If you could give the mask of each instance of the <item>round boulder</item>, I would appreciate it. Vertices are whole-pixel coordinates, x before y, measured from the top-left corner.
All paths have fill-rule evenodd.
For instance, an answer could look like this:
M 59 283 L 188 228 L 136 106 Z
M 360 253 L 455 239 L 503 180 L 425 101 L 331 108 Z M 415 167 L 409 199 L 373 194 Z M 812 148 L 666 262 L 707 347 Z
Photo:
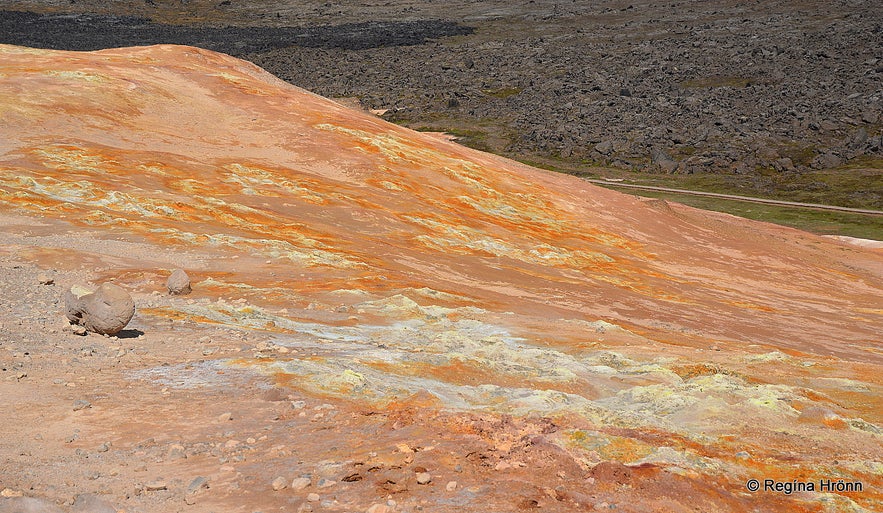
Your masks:
M 185 295 L 191 293 L 191 285 L 189 277 L 185 271 L 181 269 L 177 269 L 172 272 L 167 281 L 167 288 L 170 295 Z
M 118 333 L 128 324 L 135 312 L 134 302 L 129 293 L 117 285 L 110 283 L 105 283 L 93 292 L 81 286 L 74 286 L 66 293 L 66 315 L 71 323 L 81 325 L 87 330 L 95 333 L 111 335 Z

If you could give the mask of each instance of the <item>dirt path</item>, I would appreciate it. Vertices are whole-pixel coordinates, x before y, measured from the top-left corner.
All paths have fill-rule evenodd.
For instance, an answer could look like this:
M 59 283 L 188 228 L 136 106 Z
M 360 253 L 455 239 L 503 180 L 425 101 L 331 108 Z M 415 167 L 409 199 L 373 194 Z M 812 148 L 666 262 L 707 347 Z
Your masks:
M 608 180 L 586 179 L 586 181 L 609 188 L 625 188 L 655 191 L 725 199 L 739 201 L 774 205 L 781 206 L 845 212 L 877 216 L 883 215 L 883 211 L 868 209 L 853 208 L 834 205 L 829 205 L 788 201 L 709 192 L 654 186 L 622 183 Z

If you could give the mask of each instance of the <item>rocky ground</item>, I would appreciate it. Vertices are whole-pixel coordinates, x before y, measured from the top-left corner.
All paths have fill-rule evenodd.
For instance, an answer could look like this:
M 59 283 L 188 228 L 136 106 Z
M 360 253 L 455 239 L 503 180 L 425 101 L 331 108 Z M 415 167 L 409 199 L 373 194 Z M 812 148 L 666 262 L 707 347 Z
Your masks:
M 189 297 L 167 295 L 165 266 L 181 263 L 197 266 L 210 255 L 162 250 L 149 245 L 113 240 L 40 219 L 4 215 L 0 221 L 0 404 L 6 419 L 0 444 L 0 513 L 50 513 L 327 511 L 381 513 L 435 511 L 474 511 L 490 507 L 497 511 L 687 511 L 684 493 L 716 511 L 739 511 L 751 503 L 755 511 L 780 511 L 793 506 L 782 496 L 753 501 L 725 488 L 713 489 L 704 477 L 673 474 L 654 464 L 626 466 L 613 458 L 587 467 L 582 458 L 562 448 L 561 435 L 577 426 L 593 427 L 574 417 L 561 423 L 548 417 L 438 410 L 437 398 L 425 392 L 378 408 L 343 396 L 304 393 L 295 374 L 255 374 L 234 362 L 276 362 L 309 356 L 310 347 L 280 341 L 270 333 L 231 325 L 219 325 L 167 314 L 196 305 L 249 305 L 245 297 L 217 297 L 202 288 Z M 64 293 L 71 285 L 102 282 L 113 275 L 135 297 L 137 315 L 125 330 L 111 337 L 77 332 L 64 316 Z M 157 265 L 156 271 L 120 273 L 120 269 Z M 334 307 L 320 304 L 312 315 L 317 321 Z M 608 436 L 630 436 L 613 426 Z M 62 248 L 68 257 L 60 262 L 55 253 Z
M 480 511 L 773 512 L 872 512 L 883 507 L 883 355 L 881 351 L 883 252 L 878 248 L 598 188 L 576 177 L 542 170 L 404 128 L 292 86 L 248 62 L 198 48 L 167 45 L 69 53 L 0 44 L 0 512 L 231 512 L 306 511 L 392 513 Z M 109 281 L 132 296 L 136 312 L 124 331 L 105 337 L 68 325 L 66 293 L 73 284 L 96 287 Z M 851 489 L 801 491 L 751 490 L 750 479 L 787 483 L 843 479 Z M 169 296 L 166 282 L 176 268 L 189 273 L 191 294 Z M 76 292 L 75 311 L 97 303 Z
M 792 198 L 798 191 L 817 190 L 814 202 L 883 209 L 883 177 L 876 171 L 860 186 L 825 177 L 807 182 L 799 176 L 810 170 L 878 169 L 883 151 L 883 53 L 883 16 L 874 1 L 809 2 L 600 2 L 403 2 L 351 5 L 345 2 L 96 2 L 39 2 L 16 0 L 5 8 L 56 13 L 97 13 L 103 16 L 36 16 L 6 12 L 0 19 L 2 42 L 49 48 L 82 49 L 162 42 L 193 44 L 246 58 L 288 81 L 328 97 L 355 97 L 367 108 L 386 110 L 385 118 L 411 127 L 453 132 L 469 145 L 579 173 L 595 173 L 591 165 L 658 173 L 712 173 L 736 177 L 718 185 L 745 188 L 747 193 Z

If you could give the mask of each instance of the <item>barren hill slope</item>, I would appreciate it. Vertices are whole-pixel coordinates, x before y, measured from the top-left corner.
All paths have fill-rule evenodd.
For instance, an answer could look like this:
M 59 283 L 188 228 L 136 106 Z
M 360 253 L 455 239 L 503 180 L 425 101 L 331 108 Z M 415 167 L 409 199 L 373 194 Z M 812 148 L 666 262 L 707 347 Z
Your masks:
M 620 194 L 396 126 L 288 85 L 248 63 L 194 47 L 160 46 L 73 53 L 0 46 L 0 252 L 3 268 L 0 405 L 7 414 L 1 446 L 0 488 L 77 509 L 77 494 L 91 494 L 125 511 L 364 511 L 374 504 L 396 511 L 622 510 L 629 511 L 846 511 L 881 509 L 883 254 L 784 228 Z M 76 280 L 113 281 L 132 292 L 139 311 L 123 338 L 79 337 L 61 330 L 61 292 Z M 162 296 L 165 275 L 178 266 L 192 274 L 194 293 L 186 298 Z M 814 489 L 797 494 L 746 490 L 748 479 L 814 483 Z M 826 479 L 862 484 L 860 491 L 818 490 Z M 294 491 L 288 482 L 307 475 L 311 486 Z M 39 272 L 51 274 L 56 285 L 39 285 Z M 285 477 L 286 489 L 272 490 L 275 477 Z M 92 407 L 72 409 L 75 400 L 87 400 Z

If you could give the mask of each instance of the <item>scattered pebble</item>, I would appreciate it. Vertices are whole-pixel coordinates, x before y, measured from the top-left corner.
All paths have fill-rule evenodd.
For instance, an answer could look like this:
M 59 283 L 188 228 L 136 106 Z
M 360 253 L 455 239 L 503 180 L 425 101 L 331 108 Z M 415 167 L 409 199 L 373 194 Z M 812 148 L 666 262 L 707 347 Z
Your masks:
M 293 490 L 302 490 L 310 486 L 311 482 L 309 478 L 304 477 L 300 477 L 294 479 L 290 485 Z
M 167 483 L 163 480 L 156 480 L 145 483 L 144 489 L 147 491 L 158 491 L 167 489 Z
M 167 459 L 173 461 L 175 460 L 186 459 L 185 449 L 182 445 L 178 444 L 174 444 L 169 447 L 167 455 Z
M 505 461 L 500 461 L 494 466 L 495 470 L 500 471 L 509 469 L 513 466 L 512 465 Z
M 312 502 L 316 502 L 320 500 L 320 498 L 319 494 L 315 493 L 311 493 L 307 495 L 307 501 Z
M 38 277 L 38 280 L 41 285 L 53 285 L 55 280 L 44 273 L 40 273 Z
M 85 400 L 80 399 L 80 400 L 75 401 L 73 405 L 73 411 L 78 411 L 89 408 L 92 406 L 90 402 Z
M 446 485 L 446 491 L 451 492 L 455 491 L 456 490 L 458 485 L 457 481 L 449 481 Z
M 428 484 L 432 481 L 431 475 L 427 472 L 418 472 L 416 478 L 417 476 L 417 483 L 423 485 Z
M 366 510 L 366 513 L 389 513 L 392 511 L 387 505 L 383 504 L 374 504 Z
M 231 421 L 233 417 L 233 416 L 232 412 L 225 412 L 218 416 L 218 420 L 221 422 Z
M 318 480 L 317 487 L 320 488 L 326 488 L 334 486 L 337 482 L 333 480 L 322 478 Z
M 287 487 L 287 481 L 284 477 L 280 476 L 276 478 L 275 478 L 272 483 L 272 487 L 274 491 L 278 491 L 283 489 Z
M 208 482 L 208 478 L 202 476 L 198 476 L 192 480 L 187 489 L 187 494 L 193 494 L 203 489 L 207 489 L 209 487 Z

